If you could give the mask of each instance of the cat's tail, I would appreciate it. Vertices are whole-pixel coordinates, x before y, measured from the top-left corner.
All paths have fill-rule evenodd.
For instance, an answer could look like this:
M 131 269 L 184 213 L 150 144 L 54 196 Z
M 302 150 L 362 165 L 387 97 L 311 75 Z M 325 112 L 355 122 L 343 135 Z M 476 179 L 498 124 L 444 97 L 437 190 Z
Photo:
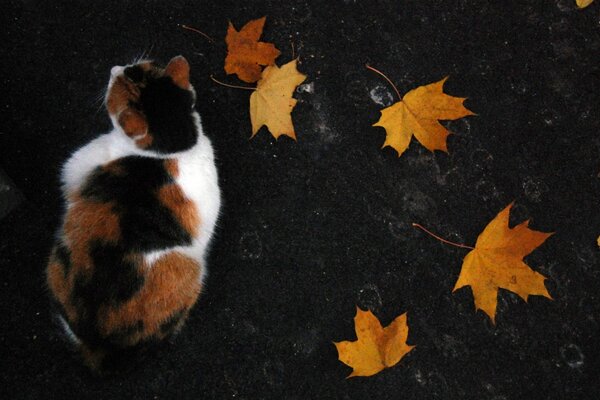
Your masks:
M 83 363 L 91 369 L 94 374 L 103 374 L 105 359 L 108 353 L 103 349 L 90 346 L 87 344 L 74 332 L 66 318 L 62 314 L 57 314 L 57 320 L 65 337 L 76 352 L 80 355 L 83 360 Z
M 104 375 L 106 360 L 108 353 L 105 349 L 88 345 L 85 341 L 76 334 L 67 320 L 61 313 L 55 313 L 55 318 L 54 319 L 62 332 L 61 336 L 75 354 L 82 359 L 83 363 L 96 375 Z

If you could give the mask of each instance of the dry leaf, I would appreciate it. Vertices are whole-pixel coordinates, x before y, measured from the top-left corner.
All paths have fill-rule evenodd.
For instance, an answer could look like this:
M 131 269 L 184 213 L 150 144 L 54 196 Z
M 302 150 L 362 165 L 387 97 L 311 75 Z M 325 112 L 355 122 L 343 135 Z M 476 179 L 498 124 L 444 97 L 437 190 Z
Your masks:
M 594 0 L 576 0 L 576 2 L 577 6 L 581 9 L 585 8 L 591 4 Z
M 448 77 L 438 82 L 419 87 L 410 91 L 398 102 L 382 110 L 380 120 L 372 126 L 379 126 L 385 128 L 387 134 L 385 144 L 381 147 L 392 146 L 398 153 L 398 158 L 407 148 L 413 134 L 420 143 L 431 151 L 440 150 L 447 152 L 446 138 L 449 134 L 448 130 L 437 121 L 440 120 L 452 120 L 475 114 L 463 106 L 464 98 L 453 97 L 443 93 L 443 86 Z
M 531 269 L 522 259 L 543 243 L 552 233 L 545 233 L 532 230 L 528 228 L 529 221 L 525 221 L 511 229 L 508 224 L 510 210 L 513 204 L 510 204 L 493 219 L 479 236 L 474 249 L 467 254 L 464 260 L 460 274 L 453 291 L 465 286 L 471 286 L 474 298 L 476 309 L 482 309 L 494 322 L 496 312 L 498 289 L 502 288 L 514 292 L 526 301 L 529 295 L 539 295 L 551 298 L 544 284 L 545 277 Z
M 240 80 L 250 83 L 256 82 L 260 79 L 261 75 L 262 66 L 272 65 L 275 59 L 280 55 L 280 51 L 272 44 L 258 41 L 262 33 L 266 17 L 265 17 L 248 22 L 238 33 L 230 22 L 225 40 L 228 48 L 228 53 L 225 60 L 225 70 L 227 74 L 237 74 Z
M 250 98 L 250 113 L 252 125 L 252 138 L 264 124 L 276 139 L 281 135 L 287 135 L 294 139 L 296 138 L 293 123 L 292 125 L 291 113 L 298 100 L 291 97 L 296 87 L 306 79 L 306 75 L 299 73 L 297 69 L 297 60 L 294 60 L 280 67 L 274 65 L 264 69 L 261 80 L 258 81 L 256 90 L 252 94 Z
M 369 311 L 363 311 L 357 307 L 357 313 L 354 319 L 356 335 L 358 340 L 353 342 L 348 341 L 334 342 L 339 354 L 339 360 L 353 368 L 352 373 L 347 377 L 362 376 L 371 376 L 386 368 L 392 367 L 400 361 L 404 355 L 411 351 L 414 346 L 407 345 L 408 329 L 405 313 L 396 318 L 391 324 L 384 328 L 376 317 Z

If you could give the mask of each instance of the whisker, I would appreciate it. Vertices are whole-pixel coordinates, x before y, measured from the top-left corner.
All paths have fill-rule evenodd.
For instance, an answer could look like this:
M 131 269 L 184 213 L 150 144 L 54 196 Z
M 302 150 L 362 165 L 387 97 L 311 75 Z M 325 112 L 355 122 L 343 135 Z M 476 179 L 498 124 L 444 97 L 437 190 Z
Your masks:
M 135 57 L 131 64 L 133 65 L 148 61 L 149 61 L 150 55 L 152 53 L 155 46 L 153 42 L 149 48 L 145 48 L 137 57 Z
M 154 49 L 154 43 L 155 42 L 151 43 L 149 49 L 148 48 L 145 52 L 145 57 L 144 57 L 146 61 L 151 61 L 152 58 L 151 55 Z
M 106 99 L 105 96 L 106 96 L 105 89 L 102 89 L 92 98 L 91 105 L 95 107 L 94 116 L 100 113 L 100 111 L 104 108 Z

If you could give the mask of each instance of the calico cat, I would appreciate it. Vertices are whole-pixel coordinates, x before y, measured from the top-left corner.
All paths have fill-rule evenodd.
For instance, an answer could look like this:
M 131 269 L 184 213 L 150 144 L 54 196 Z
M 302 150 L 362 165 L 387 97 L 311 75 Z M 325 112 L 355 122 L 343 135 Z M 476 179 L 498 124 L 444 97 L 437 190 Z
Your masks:
M 179 330 L 200 293 L 203 278 L 206 274 L 205 253 L 213 232 L 220 208 L 220 191 L 211 143 L 203 133 L 199 115 L 194 109 L 196 94 L 189 80 L 190 67 L 185 57 L 174 57 L 164 69 L 152 62 L 112 68 L 105 101 L 114 129 L 76 151 L 64 165 L 61 178 L 67 210 L 46 270 L 48 288 L 57 307 L 61 324 L 82 355 L 84 362 L 96 372 L 102 372 L 118 366 L 126 357 L 161 341 Z

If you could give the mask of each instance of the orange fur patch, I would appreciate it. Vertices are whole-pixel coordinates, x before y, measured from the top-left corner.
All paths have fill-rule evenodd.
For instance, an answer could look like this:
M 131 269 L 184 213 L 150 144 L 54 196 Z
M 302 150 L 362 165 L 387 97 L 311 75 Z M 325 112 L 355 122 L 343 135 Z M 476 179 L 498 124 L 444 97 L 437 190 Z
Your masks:
M 140 88 L 134 83 L 122 76 L 118 76 L 115 80 L 111 87 L 107 97 L 107 108 L 110 114 L 114 115 L 118 115 L 118 123 L 129 137 L 133 138 L 140 137 L 135 142 L 137 147 L 144 149 L 150 146 L 153 141 L 153 137 L 148 131 L 147 121 L 144 115 L 130 105 L 138 103 L 140 94 Z M 152 69 L 150 63 L 143 63 L 142 68 L 148 70 Z
M 110 162 L 102 166 L 102 169 L 107 172 L 115 176 L 121 176 L 125 175 L 126 172 L 122 165 L 121 161 L 118 159 Z M 74 201 L 78 198 L 75 198 L 70 201 Z
M 181 56 L 177 56 L 172 58 L 166 67 L 164 72 L 166 76 L 170 76 L 174 83 L 178 86 L 184 89 L 189 89 L 190 85 L 189 77 L 190 73 L 190 68 L 189 64 L 185 58 Z
M 122 128 L 125 133 L 130 137 L 135 139 L 136 137 L 141 136 L 147 135 L 148 131 L 148 127 L 144 116 L 139 112 L 128 108 L 120 113 L 118 121 Z
M 89 254 L 89 242 L 96 239 L 101 239 L 108 242 L 116 243 L 120 237 L 119 216 L 113 212 L 114 203 L 102 203 L 90 201 L 77 197 L 68 211 L 65 220 L 63 228 L 67 242 L 71 251 L 73 268 L 86 270 L 91 267 L 91 260 Z
M 198 233 L 198 228 L 200 223 L 200 219 L 195 204 L 190 200 L 186 198 L 177 184 L 169 184 L 161 187 L 158 192 L 157 197 L 166 207 L 170 209 L 181 225 L 192 237 L 196 237 Z
M 139 139 L 135 142 L 137 147 L 144 149 L 148 147 L 152 144 L 153 140 L 153 136 L 148 133 L 146 133 L 146 135 Z
M 166 323 L 175 311 L 182 310 L 189 310 L 197 300 L 201 287 L 199 280 L 201 266 L 194 260 L 180 253 L 174 252 L 165 255 L 159 259 L 150 267 L 143 262 L 141 256 L 136 256 L 139 272 L 145 275 L 145 283 L 141 290 L 132 298 L 122 305 L 116 307 L 112 306 L 102 307 L 99 312 L 99 320 L 100 332 L 107 336 L 111 334 L 138 324 L 141 319 L 143 323 L 143 329 L 127 337 L 127 345 L 132 345 L 140 340 L 151 337 L 163 338 L 167 332 L 161 332 L 161 324 Z
M 153 69 L 158 69 L 153 67 L 151 62 L 145 62 L 138 64 L 144 71 L 149 71 Z
M 179 168 L 178 161 L 175 159 L 168 159 L 164 161 L 164 166 L 168 173 L 174 178 L 178 177 L 179 175 Z
M 116 77 L 111 87 L 107 97 L 107 108 L 110 114 L 116 115 L 128 108 L 130 102 L 137 102 L 139 99 L 140 92 L 138 87 L 123 76 Z
M 47 275 L 47 282 L 50 289 L 57 300 L 61 303 L 65 303 L 68 299 L 69 291 L 67 285 L 67 280 L 65 274 L 64 266 L 55 259 L 51 259 L 46 271 Z
M 73 321 L 77 321 L 77 313 L 70 300 L 70 294 L 72 287 L 72 280 L 66 276 L 65 266 L 60 263 L 54 254 L 53 254 L 50 259 L 46 272 L 46 277 L 48 286 L 54 297 L 62 306 L 66 313 L 69 320 Z

